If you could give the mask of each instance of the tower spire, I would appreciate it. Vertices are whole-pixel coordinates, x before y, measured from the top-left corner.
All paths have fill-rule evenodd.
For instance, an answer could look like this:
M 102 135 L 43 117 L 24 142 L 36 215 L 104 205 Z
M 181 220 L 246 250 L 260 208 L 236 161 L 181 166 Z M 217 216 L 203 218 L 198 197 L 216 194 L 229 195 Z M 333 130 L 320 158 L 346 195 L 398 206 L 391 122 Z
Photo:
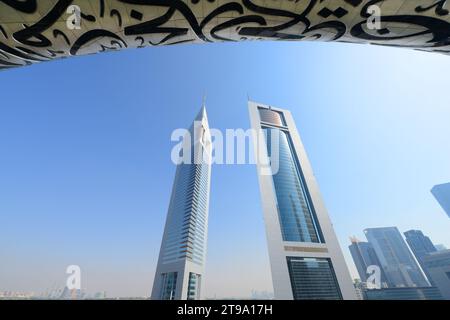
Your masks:
M 206 94 L 204 94 L 202 98 L 202 105 L 199 112 L 196 117 L 195 119 L 196 121 L 200 121 L 204 118 L 206 117 Z

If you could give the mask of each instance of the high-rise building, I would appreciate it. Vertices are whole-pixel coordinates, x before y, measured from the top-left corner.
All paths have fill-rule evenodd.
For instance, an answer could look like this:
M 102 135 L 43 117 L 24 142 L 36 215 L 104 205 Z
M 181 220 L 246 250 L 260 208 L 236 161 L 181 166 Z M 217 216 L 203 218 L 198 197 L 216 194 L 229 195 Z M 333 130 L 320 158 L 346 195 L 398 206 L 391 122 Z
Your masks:
M 362 282 L 366 282 L 369 275 L 367 272 L 369 266 L 375 265 L 379 267 L 381 272 L 380 277 L 380 286 L 383 287 L 387 286 L 385 276 L 379 260 L 374 249 L 370 243 L 361 241 L 354 237 L 350 237 L 351 243 L 349 249 L 351 254 L 359 275 Z
M 200 299 L 202 295 L 203 277 L 206 254 L 211 166 L 211 139 L 205 106 L 202 108 L 184 139 L 180 158 L 180 162 L 177 167 L 159 257 L 151 295 L 151 299 L 170 300 Z
M 432 283 L 438 288 L 442 295 L 446 300 L 450 300 L 450 250 L 444 250 L 429 254 L 422 260 Z
M 318 186 L 292 116 L 289 111 L 249 101 L 248 105 L 253 135 L 263 212 L 265 222 L 275 299 L 357 299 L 349 272 L 331 222 L 322 200 Z
M 447 214 L 450 218 L 450 183 L 444 183 L 446 184 L 442 184 L 434 186 L 431 190 L 431 192 L 439 203 L 443 209 Z
M 437 250 L 438 251 L 442 251 L 447 250 L 447 247 L 443 244 L 436 244 L 435 247 Z
M 423 287 L 430 286 L 415 260 L 407 245 L 403 239 L 401 234 L 396 227 L 386 227 L 382 228 L 370 228 L 363 230 L 369 242 L 373 247 L 379 260 L 390 287 Z
M 405 232 L 404 233 L 405 237 L 408 244 L 414 254 L 416 258 L 420 264 L 424 257 L 433 252 L 436 252 L 437 250 L 432 242 L 429 237 L 425 236 L 420 230 L 410 230 Z
M 419 263 L 419 264 L 426 275 L 430 283 L 434 285 L 423 262 L 424 258 L 431 253 L 436 252 L 437 250 L 432 242 L 429 237 L 425 236 L 420 230 L 410 230 L 405 232 L 404 233 L 405 237 L 408 244 L 411 250 Z

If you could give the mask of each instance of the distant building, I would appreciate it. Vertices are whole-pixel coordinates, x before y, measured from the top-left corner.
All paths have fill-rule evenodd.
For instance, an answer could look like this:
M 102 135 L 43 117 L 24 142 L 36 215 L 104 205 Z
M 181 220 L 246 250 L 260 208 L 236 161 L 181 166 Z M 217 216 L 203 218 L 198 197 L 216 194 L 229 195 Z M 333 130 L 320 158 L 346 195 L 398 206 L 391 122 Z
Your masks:
M 415 256 L 419 262 L 426 256 L 431 253 L 436 252 L 437 250 L 432 242 L 429 237 L 425 236 L 420 230 L 411 230 L 404 232 L 405 237 L 408 244 Z
M 366 283 L 361 281 L 357 279 L 355 279 L 354 282 L 354 286 L 356 294 L 357 300 L 364 300 L 364 292 L 366 289 Z
M 382 285 L 380 286 L 382 287 L 386 286 L 386 278 L 385 276 L 379 260 L 374 249 L 370 243 L 361 241 L 354 237 L 350 237 L 351 244 L 349 249 L 361 280 L 362 282 L 366 282 L 369 275 L 367 273 L 367 268 L 372 265 L 375 265 L 379 267 L 381 271 L 381 284 L 385 284 L 384 286 Z
M 450 300 L 450 250 L 445 250 L 433 253 L 424 258 L 423 262 L 432 283 L 439 289 L 442 295 L 445 299 Z
M 69 289 L 67 286 L 62 290 L 61 294 L 58 299 L 63 300 L 79 300 L 84 299 L 86 294 L 85 293 L 83 290 L 79 289 Z
M 446 184 L 442 184 L 434 186 L 431 190 L 431 192 L 439 203 L 443 209 L 447 214 L 450 218 L 450 183 L 444 183 Z
M 98 300 L 102 300 L 107 298 L 106 291 L 101 291 L 103 292 L 97 292 L 93 294 L 90 298 L 91 299 Z
M 364 232 L 369 242 L 373 247 L 380 262 L 390 287 L 427 287 L 429 284 L 418 265 L 399 231 L 396 227 L 385 227 L 383 228 L 373 228 L 365 229 Z
M 25 292 L 7 291 L 0 291 L 0 300 L 25 300 L 32 299 L 36 298 L 36 295 L 32 292 Z
M 420 230 L 411 230 L 404 232 L 407 242 L 409 246 L 427 277 L 431 284 L 434 285 L 431 280 L 426 268 L 423 262 L 424 258 L 430 254 L 437 251 L 437 250 L 432 242 L 429 237 L 425 236 Z
M 447 249 L 447 247 L 445 245 L 441 244 L 436 244 L 435 247 L 437 250 L 438 251 L 448 250 Z
M 376 289 L 366 290 L 364 293 L 365 299 L 370 300 L 444 300 L 439 290 L 435 287 L 412 287 L 410 288 L 390 288 Z

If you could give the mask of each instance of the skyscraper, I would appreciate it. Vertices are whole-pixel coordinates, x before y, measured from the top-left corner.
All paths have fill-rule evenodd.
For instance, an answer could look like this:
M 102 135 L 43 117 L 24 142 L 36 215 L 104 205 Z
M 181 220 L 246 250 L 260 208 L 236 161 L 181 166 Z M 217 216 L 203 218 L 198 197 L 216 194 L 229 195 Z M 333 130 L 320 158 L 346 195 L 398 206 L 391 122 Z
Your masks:
M 436 252 L 437 250 L 432 242 L 429 237 L 425 236 L 420 230 L 410 230 L 405 232 L 404 233 L 405 237 L 408 244 L 414 254 L 416 258 L 420 264 L 425 256 L 433 252 Z
M 351 244 L 349 248 L 351 254 L 359 275 L 362 282 L 366 282 L 368 277 L 367 268 L 372 265 L 375 265 L 379 267 L 381 272 L 381 284 L 386 283 L 386 279 L 380 262 L 376 254 L 374 249 L 370 243 L 361 241 L 354 237 L 350 238 Z
M 308 159 L 290 111 L 280 109 L 249 101 L 248 105 L 253 136 L 264 218 L 265 222 L 275 299 L 357 299 L 350 275 L 327 212 L 324 205 Z
M 404 232 L 405 237 L 408 244 L 413 253 L 427 277 L 430 282 L 432 282 L 425 266 L 423 262 L 425 257 L 431 253 L 436 252 L 437 250 L 432 242 L 429 237 L 425 236 L 420 230 L 411 230 Z
M 443 209 L 447 214 L 450 218 L 450 183 L 444 183 L 446 184 L 442 184 L 434 186 L 431 190 L 431 192 L 439 203 Z
M 427 270 L 427 274 L 430 278 L 430 281 L 438 288 L 445 300 L 450 300 L 450 250 L 444 250 L 428 254 L 423 260 L 424 265 Z
M 177 166 L 160 252 L 151 297 L 152 299 L 171 300 L 200 299 L 202 295 L 203 278 L 207 244 L 208 217 L 211 165 L 211 140 L 205 107 L 203 106 L 183 140 L 183 148 L 180 154 L 180 162 Z
M 365 229 L 364 232 L 369 242 L 373 247 L 380 262 L 383 270 L 387 278 L 390 287 L 425 287 L 429 285 L 402 237 L 402 236 L 396 227 L 385 227 L 383 228 L 373 228 Z

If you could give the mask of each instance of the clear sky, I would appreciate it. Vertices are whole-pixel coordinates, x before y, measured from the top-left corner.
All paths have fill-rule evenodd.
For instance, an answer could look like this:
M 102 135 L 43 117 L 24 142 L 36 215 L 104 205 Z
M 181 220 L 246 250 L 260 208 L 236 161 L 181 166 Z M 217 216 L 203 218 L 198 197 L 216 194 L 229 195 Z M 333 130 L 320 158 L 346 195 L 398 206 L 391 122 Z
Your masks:
M 349 267 L 355 273 L 347 248 L 351 234 L 364 239 L 362 230 L 367 227 L 398 226 L 401 231 L 420 229 L 434 241 L 450 247 L 450 221 L 429 192 L 433 185 L 450 181 L 450 109 L 449 92 L 450 56 L 377 46 L 325 43 L 248 42 L 223 44 L 189 45 L 139 49 L 74 58 L 4 71 L 0 75 L 0 290 L 44 291 L 48 288 L 65 286 L 66 266 L 77 263 L 82 269 L 82 287 L 89 292 L 106 291 L 108 296 L 145 296 L 150 294 L 175 170 L 170 158 L 171 148 L 176 144 L 169 139 L 174 129 L 188 127 L 200 108 L 203 94 L 207 93 L 207 109 L 211 128 L 248 128 L 247 94 L 254 100 L 291 110 L 303 140 Z M 215 165 L 212 169 L 208 255 L 205 281 L 207 297 L 248 297 L 252 290 L 272 290 L 256 170 L 253 165 Z

